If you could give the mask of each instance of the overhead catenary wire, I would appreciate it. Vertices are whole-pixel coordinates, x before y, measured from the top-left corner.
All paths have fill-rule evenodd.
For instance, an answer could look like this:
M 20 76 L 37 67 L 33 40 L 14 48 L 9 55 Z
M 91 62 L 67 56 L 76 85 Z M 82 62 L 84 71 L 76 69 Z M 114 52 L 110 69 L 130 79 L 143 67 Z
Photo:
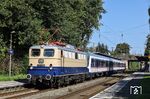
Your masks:
M 123 43 L 124 39 L 123 41 L 124 38 L 122 37 L 122 33 L 124 37 L 124 33 L 132 30 L 139 29 L 148 25 L 148 23 L 145 23 L 140 25 L 134 26 L 130 28 L 120 31 L 117 31 L 112 28 L 108 25 L 106 25 L 103 21 L 103 26 L 107 28 L 109 32 L 106 33 L 120 33 L 121 35 L 121 40 Z M 114 40 L 112 40 L 108 37 L 107 37 L 104 35 L 102 34 L 105 32 L 101 32 L 100 35 L 102 37 L 106 39 L 104 40 L 106 40 L 113 45 L 112 46 L 111 48 L 115 48 L 113 47 L 116 46 L 116 43 L 112 41 Z M 135 48 L 138 49 L 140 48 Z M 140 52 L 141 54 L 141 51 Z

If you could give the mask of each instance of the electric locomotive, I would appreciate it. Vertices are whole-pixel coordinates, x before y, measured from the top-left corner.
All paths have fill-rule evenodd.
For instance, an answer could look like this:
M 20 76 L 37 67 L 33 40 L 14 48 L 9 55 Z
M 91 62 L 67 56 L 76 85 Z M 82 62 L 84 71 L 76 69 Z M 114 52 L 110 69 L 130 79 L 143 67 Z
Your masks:
M 53 78 L 57 79 L 57 80 L 63 77 L 68 77 L 68 75 L 72 75 L 83 74 L 90 72 L 89 71 L 87 67 L 87 54 L 84 52 L 80 51 L 76 49 L 72 46 L 68 45 L 64 45 L 60 43 L 56 42 L 53 43 L 49 45 L 39 45 L 30 47 L 29 52 L 29 65 L 30 67 L 27 72 L 28 72 L 27 77 L 31 82 L 35 82 L 38 81 L 43 82 L 48 81 L 52 79 L 52 81 L 54 80 Z
M 38 81 L 39 82 L 45 83 L 52 86 L 55 85 L 68 84 L 71 82 L 75 83 L 83 81 L 86 79 L 99 76 L 106 75 L 118 72 L 119 71 L 124 71 L 125 69 L 125 64 L 122 60 L 98 53 L 94 53 L 84 52 L 76 49 L 72 46 L 70 45 L 66 45 L 62 43 L 56 42 L 54 42 L 48 45 L 39 45 L 30 47 L 29 52 L 29 68 L 27 71 L 27 79 L 28 79 L 30 83 L 34 83 L 35 85 Z

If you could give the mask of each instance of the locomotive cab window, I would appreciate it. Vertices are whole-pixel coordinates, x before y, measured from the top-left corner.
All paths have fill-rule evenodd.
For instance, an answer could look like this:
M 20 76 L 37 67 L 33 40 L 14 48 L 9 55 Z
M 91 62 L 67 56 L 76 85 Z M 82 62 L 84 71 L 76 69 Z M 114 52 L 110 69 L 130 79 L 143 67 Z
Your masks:
M 35 57 L 38 56 L 40 56 L 40 49 L 32 49 L 31 51 L 31 55 Z
M 44 56 L 47 57 L 53 57 L 54 55 L 54 49 L 44 49 Z

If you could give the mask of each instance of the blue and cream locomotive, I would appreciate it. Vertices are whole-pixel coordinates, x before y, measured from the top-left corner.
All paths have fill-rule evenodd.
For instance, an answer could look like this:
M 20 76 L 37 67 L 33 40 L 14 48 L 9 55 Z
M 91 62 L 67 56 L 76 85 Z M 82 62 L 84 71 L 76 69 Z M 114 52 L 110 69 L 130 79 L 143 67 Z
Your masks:
M 94 77 L 98 75 L 110 74 L 119 71 L 124 71 L 125 69 L 125 63 L 122 61 L 118 59 L 112 57 L 97 53 L 93 53 L 85 52 L 75 49 L 73 46 L 60 44 L 57 42 L 52 44 L 46 45 L 39 45 L 30 47 L 29 52 L 29 66 L 30 66 L 27 72 L 27 76 L 28 80 L 32 83 L 36 83 L 38 81 L 52 85 L 55 84 L 67 83 L 72 82 L 79 82 L 89 78 Z

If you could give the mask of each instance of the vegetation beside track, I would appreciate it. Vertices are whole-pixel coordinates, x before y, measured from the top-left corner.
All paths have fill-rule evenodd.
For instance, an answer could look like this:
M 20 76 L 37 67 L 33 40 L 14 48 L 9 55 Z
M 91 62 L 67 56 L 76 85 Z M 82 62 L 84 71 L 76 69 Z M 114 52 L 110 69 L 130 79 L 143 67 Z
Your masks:
M 6 81 L 15 80 L 26 79 L 26 75 L 24 74 L 19 74 L 21 75 L 17 75 L 9 77 L 8 75 L 0 75 L 0 81 Z

